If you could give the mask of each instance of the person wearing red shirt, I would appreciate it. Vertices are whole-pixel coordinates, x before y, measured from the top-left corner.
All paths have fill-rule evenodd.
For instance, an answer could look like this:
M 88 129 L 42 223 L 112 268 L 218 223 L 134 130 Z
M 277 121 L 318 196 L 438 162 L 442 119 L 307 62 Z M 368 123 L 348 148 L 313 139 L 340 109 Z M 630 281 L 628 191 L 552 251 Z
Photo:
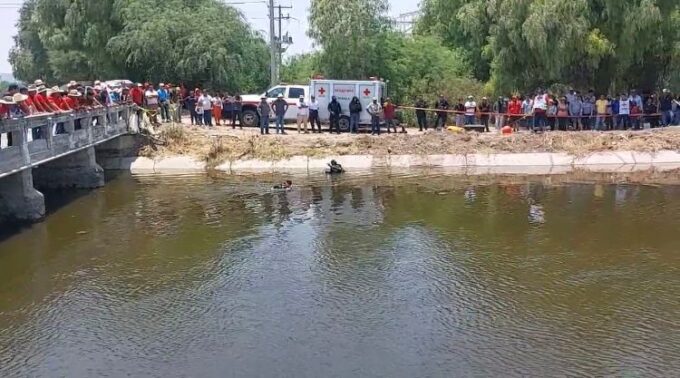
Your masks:
M 383 114 L 385 121 L 388 133 L 390 133 L 390 127 L 394 128 L 394 133 L 397 133 L 396 126 L 396 105 L 393 104 L 392 100 L 388 97 L 385 102 L 383 106 Z M 407 132 L 402 124 L 402 134 Z
M 60 106 L 62 110 L 66 111 L 70 111 L 75 110 L 76 106 L 74 99 L 71 96 L 71 92 L 69 92 L 69 95 L 61 97 L 61 102 Z
M 139 82 L 136 86 L 131 89 L 130 90 L 130 96 L 133 102 L 138 106 L 142 106 L 143 104 L 144 92 L 140 83 Z
M 47 112 L 41 103 L 36 99 L 37 93 L 37 87 L 33 85 L 29 85 L 28 90 L 28 95 L 30 100 L 34 107 L 35 111 L 35 113 L 42 113 Z
M 520 115 L 521 113 L 521 103 L 517 97 L 518 96 L 513 96 L 508 106 L 508 110 L 509 114 L 514 115 Z
M 514 128 L 516 132 L 518 128 L 517 122 L 520 120 L 522 112 L 522 104 L 519 100 L 517 96 L 512 96 L 512 100 L 508 103 L 509 122 L 513 125 L 513 130 Z
M 53 110 L 53 112 L 60 112 L 63 108 L 61 95 L 60 91 L 58 87 L 53 88 L 47 92 L 47 99 L 48 103 L 51 107 Z
M 36 109 L 34 104 L 28 93 L 28 89 L 26 87 L 22 87 L 19 92 L 21 94 L 25 96 L 24 102 L 23 100 L 19 105 L 21 106 L 23 112 L 28 116 L 32 115 L 36 113 Z
M 74 89 L 75 90 L 70 90 L 68 94 L 64 99 L 72 110 L 80 110 L 81 106 L 81 101 L 82 95 L 79 91 Z
M 69 95 L 62 98 L 62 109 L 66 111 L 71 111 L 76 109 L 76 104 L 74 99 Z
M 47 92 L 47 88 L 43 87 L 38 87 L 37 93 L 33 99 L 34 103 L 41 108 L 43 112 L 47 112 L 49 113 L 58 111 L 58 108 L 53 108 L 52 104 L 48 100 L 47 95 L 46 97 L 45 92 Z
M 140 127 L 143 116 L 143 111 L 142 109 L 144 101 L 144 91 L 142 83 L 137 83 L 136 86 L 130 89 L 130 97 L 132 101 L 138 108 L 136 112 L 137 114 L 137 126 Z

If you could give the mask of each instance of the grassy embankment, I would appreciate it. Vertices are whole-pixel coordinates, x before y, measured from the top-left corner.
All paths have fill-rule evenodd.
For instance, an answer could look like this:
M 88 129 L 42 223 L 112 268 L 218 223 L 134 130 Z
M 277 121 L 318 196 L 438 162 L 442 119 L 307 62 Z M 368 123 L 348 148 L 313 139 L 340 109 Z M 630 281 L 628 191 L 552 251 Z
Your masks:
M 434 132 L 382 135 L 378 137 L 363 135 L 298 134 L 291 132 L 284 136 L 271 135 L 261 136 L 253 130 L 235 131 L 225 128 L 207 131 L 203 129 L 183 126 L 164 126 L 140 151 L 141 155 L 149 157 L 181 155 L 194 157 L 207 162 L 209 166 L 216 166 L 226 161 L 244 159 L 279 160 L 294 156 L 319 157 L 341 155 L 375 155 L 379 156 L 409 154 L 423 155 L 434 154 L 565 152 L 577 156 L 604 151 L 640 151 L 651 152 L 663 150 L 680 150 L 680 128 L 660 129 L 643 131 L 613 132 L 551 132 L 543 134 L 522 133 L 509 136 L 493 134 Z

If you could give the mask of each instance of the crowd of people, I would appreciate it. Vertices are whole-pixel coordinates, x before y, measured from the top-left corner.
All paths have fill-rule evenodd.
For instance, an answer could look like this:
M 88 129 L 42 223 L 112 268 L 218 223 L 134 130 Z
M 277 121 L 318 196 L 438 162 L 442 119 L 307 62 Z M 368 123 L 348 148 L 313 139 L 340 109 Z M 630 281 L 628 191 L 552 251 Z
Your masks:
M 0 100 L 0 119 L 15 119 L 44 114 L 70 112 L 105 106 L 120 101 L 123 95 L 122 90 L 114 90 L 98 81 L 92 86 L 85 86 L 80 83 L 73 81 L 64 86 L 57 86 L 49 87 L 41 80 L 37 80 L 32 84 L 24 87 L 17 84 L 10 84 Z
M 414 105 L 418 126 L 421 131 L 428 128 L 427 110 L 433 110 L 435 117 L 435 127 L 440 129 L 446 126 L 451 114 L 457 126 L 482 125 L 488 132 L 491 125 L 499 129 L 506 125 L 512 127 L 516 132 L 521 126 L 533 131 L 558 130 L 594 130 L 601 131 L 651 128 L 680 125 L 680 96 L 676 97 L 667 89 L 663 89 L 661 95 L 650 94 L 643 95 L 634 90 L 612 96 L 602 94 L 598 96 L 592 90 L 585 94 L 571 89 L 567 94 L 559 96 L 540 89 L 533 94 L 523 96 L 515 94 L 509 98 L 501 96 L 493 103 L 485 96 L 478 103 L 472 95 L 465 100 L 461 98 L 452 106 L 444 96 L 440 96 L 433 109 L 429 109 L 425 101 L 418 99 Z
M 234 129 L 237 124 L 242 128 L 242 101 L 240 95 L 234 95 L 224 92 L 211 92 L 207 90 L 202 90 L 198 88 L 190 91 L 182 87 L 175 87 L 174 92 L 170 94 L 169 101 L 178 107 L 176 108 L 178 121 L 181 115 L 182 107 L 188 111 L 191 125 L 204 126 L 218 126 L 230 124 Z M 141 107 L 146 106 L 147 109 L 154 110 L 155 105 L 149 106 L 148 99 L 154 95 L 146 90 L 144 96 L 139 98 L 140 101 L 135 100 L 134 102 Z M 169 122 L 170 118 L 167 108 L 168 101 L 163 101 L 159 96 L 160 104 L 160 112 L 164 122 Z M 145 100 L 145 104 L 140 102 Z
M 499 97 L 494 102 L 483 96 L 478 103 L 474 97 L 460 98 L 452 105 L 443 94 L 431 108 L 421 97 L 411 106 L 398 106 L 389 99 L 375 99 L 364 109 L 356 96 L 349 104 L 349 132 L 358 133 L 361 112 L 365 111 L 371 116 L 371 134 L 380 134 L 381 125 L 386 125 L 387 132 L 396 131 L 398 109 L 414 109 L 419 130 L 426 130 L 431 126 L 441 130 L 452 121 L 459 127 L 479 124 L 488 131 L 493 127 L 500 129 L 508 125 L 516 131 L 521 127 L 534 131 L 557 130 L 619 130 L 651 128 L 680 125 L 680 96 L 675 96 L 666 88 L 659 94 L 642 94 L 635 90 L 611 96 L 597 95 L 591 90 L 584 94 L 572 89 L 561 96 L 539 89 L 534 94 Z M 183 108 L 188 112 L 191 125 L 243 127 L 241 96 L 199 89 L 189 90 L 182 86 L 160 83 L 156 86 L 150 83 L 117 82 L 113 84 L 96 81 L 91 86 L 72 81 L 66 85 L 50 87 L 40 79 L 26 86 L 11 84 L 0 100 L 0 119 L 10 119 L 50 113 L 72 112 L 122 103 L 137 104 L 138 120 L 146 113 L 153 124 L 180 122 Z M 284 133 L 284 117 L 290 105 L 280 96 L 270 104 L 264 96 L 258 106 L 261 134 L 268 134 L 270 115 L 274 115 L 276 132 Z M 311 125 L 312 132 L 321 132 L 318 102 L 312 97 L 309 104 L 302 96 L 296 105 L 298 132 L 307 132 L 307 124 Z M 340 133 L 339 123 L 343 110 L 334 97 L 328 105 L 330 119 L 329 132 Z
M 73 81 L 63 86 L 48 87 L 42 80 L 36 80 L 33 84 L 22 86 L 15 84 L 10 84 L 0 100 L 0 119 L 15 119 L 50 113 L 59 113 L 79 111 L 119 104 L 135 104 L 141 120 L 143 113 L 147 113 L 148 117 L 153 124 L 167 123 L 173 121 L 180 122 L 182 106 L 189 111 L 192 125 L 220 125 L 230 121 L 233 126 L 241 119 L 241 97 L 217 92 L 213 97 L 208 91 L 197 90 L 192 91 L 170 84 L 159 83 L 157 87 L 150 83 L 139 83 L 119 82 L 109 85 L 96 80 L 91 86 Z

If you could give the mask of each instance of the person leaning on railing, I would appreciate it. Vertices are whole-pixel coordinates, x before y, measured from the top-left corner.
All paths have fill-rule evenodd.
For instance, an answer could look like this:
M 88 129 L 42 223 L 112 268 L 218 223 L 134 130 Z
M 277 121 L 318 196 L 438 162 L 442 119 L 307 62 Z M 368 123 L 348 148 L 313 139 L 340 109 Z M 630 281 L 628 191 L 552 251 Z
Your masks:
M 55 86 L 47 91 L 48 102 L 53 109 L 56 114 L 62 111 L 67 111 L 72 110 L 68 106 L 64 101 L 62 96 L 62 92 L 59 87 Z
M 77 111 L 81 110 L 80 98 L 81 100 L 82 95 L 77 89 L 71 89 L 63 99 L 64 106 L 73 111 Z
M 42 80 L 38 79 L 39 80 L 35 80 L 33 85 L 29 85 L 27 89 L 29 97 L 32 101 L 36 109 L 40 113 L 51 113 L 57 110 L 50 105 L 48 99 L 47 94 L 48 88 Z
M 21 105 L 15 100 L 18 98 L 13 95 L 9 95 L 7 94 L 0 99 L 0 119 L 18 119 L 23 118 L 27 115 L 23 111 Z M 24 95 L 18 94 L 20 96 Z
M 26 96 L 26 99 L 24 103 L 25 109 L 27 113 L 27 114 L 32 115 L 37 113 L 37 110 L 34 103 L 32 99 L 29 95 L 28 88 L 24 87 L 20 88 L 19 93 Z

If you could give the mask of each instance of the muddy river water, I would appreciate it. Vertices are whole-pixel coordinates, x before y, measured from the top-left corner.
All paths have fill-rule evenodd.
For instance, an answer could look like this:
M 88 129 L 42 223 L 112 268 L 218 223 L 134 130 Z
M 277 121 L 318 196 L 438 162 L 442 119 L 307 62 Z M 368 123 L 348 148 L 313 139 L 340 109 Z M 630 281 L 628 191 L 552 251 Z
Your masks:
M 91 192 L 49 194 L 51 213 L 43 223 L 7 233 L 0 240 L 0 377 L 182 376 L 187 377 L 338 377 L 573 376 L 678 377 L 680 371 L 680 186 L 619 183 L 548 178 L 471 178 L 427 172 L 395 175 L 377 172 L 330 179 L 322 175 L 294 176 L 294 190 L 274 193 L 268 188 L 284 176 L 236 177 L 177 176 L 112 178 L 105 188 Z

